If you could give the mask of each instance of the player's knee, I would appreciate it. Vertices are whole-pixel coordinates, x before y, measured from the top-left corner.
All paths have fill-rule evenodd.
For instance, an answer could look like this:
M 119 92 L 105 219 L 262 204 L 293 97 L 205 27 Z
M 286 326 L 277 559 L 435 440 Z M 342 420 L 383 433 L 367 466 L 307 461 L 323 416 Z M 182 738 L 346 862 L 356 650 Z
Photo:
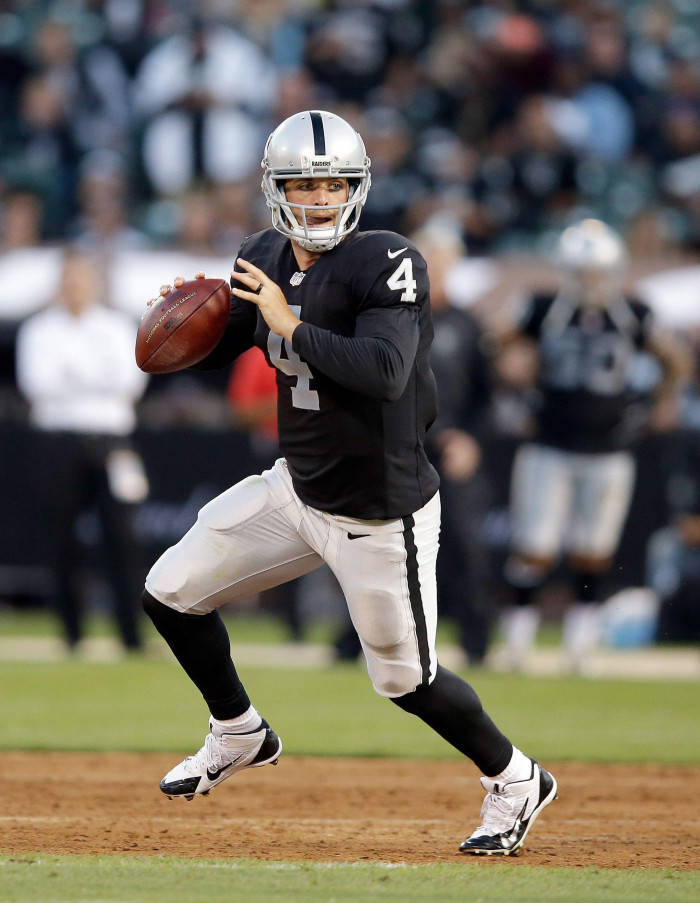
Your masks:
M 409 680 L 403 679 L 397 675 L 386 676 L 378 680 L 372 680 L 373 687 L 377 694 L 385 698 L 392 698 L 401 697 L 414 691 L 416 687 L 416 679 L 414 675 Z
M 174 593 L 181 589 L 185 581 L 185 570 L 178 560 L 178 556 L 172 551 L 178 547 L 174 546 L 166 550 L 151 567 L 146 578 L 146 585 L 154 588 L 159 595 Z
M 413 692 L 420 683 L 421 679 L 421 671 L 419 667 L 406 663 L 390 663 L 386 662 L 378 663 L 372 663 L 368 661 L 368 669 L 374 690 L 378 695 L 388 698 L 401 697 Z

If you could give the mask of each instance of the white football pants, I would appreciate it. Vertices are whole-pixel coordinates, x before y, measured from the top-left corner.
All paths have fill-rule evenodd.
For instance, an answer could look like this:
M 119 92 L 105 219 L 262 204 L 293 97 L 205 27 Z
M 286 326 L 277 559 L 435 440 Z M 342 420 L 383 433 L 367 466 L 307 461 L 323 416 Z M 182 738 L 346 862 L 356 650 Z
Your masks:
M 327 563 L 343 589 L 352 621 L 361 641 L 373 687 L 381 696 L 399 697 L 433 681 L 437 666 L 435 647 L 437 603 L 435 570 L 439 536 L 440 504 L 438 493 L 415 514 L 392 520 L 362 520 L 329 514 L 305 505 L 295 493 L 285 460 L 280 458 L 270 470 L 244 479 L 201 508 L 196 523 L 177 544 L 165 551 L 148 573 L 145 589 L 163 604 L 183 613 L 208 613 L 222 605 L 259 592 L 309 572 Z
M 607 558 L 614 554 L 618 545 L 631 501 L 635 478 L 635 460 L 629 452 L 621 451 L 606 453 L 578 453 L 530 443 L 520 447 L 515 457 L 511 487 L 511 509 L 513 521 L 513 545 L 516 552 L 541 558 L 554 558 L 563 549 L 580 556 Z

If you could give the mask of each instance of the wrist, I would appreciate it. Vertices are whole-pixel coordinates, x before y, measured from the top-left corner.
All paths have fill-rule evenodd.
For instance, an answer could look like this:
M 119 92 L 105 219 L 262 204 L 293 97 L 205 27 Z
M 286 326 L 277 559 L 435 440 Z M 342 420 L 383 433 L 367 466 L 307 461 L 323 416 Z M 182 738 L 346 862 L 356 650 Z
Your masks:
M 293 335 L 296 329 L 301 323 L 302 321 L 295 317 L 293 318 L 286 327 L 283 334 L 284 338 L 291 343 Z

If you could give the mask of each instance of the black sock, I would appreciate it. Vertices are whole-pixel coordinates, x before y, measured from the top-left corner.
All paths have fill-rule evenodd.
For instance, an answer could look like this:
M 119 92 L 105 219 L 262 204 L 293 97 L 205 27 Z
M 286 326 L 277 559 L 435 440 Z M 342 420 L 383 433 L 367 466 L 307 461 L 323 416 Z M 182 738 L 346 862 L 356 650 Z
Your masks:
M 478 696 L 469 684 L 442 666 L 438 666 L 435 680 L 429 685 L 420 687 L 413 692 L 391 700 L 399 707 L 419 717 L 448 742 L 473 761 L 486 776 L 498 774 L 506 768 L 512 756 L 513 747 L 510 741 L 502 734 L 484 711 Z
M 214 718 L 224 720 L 236 717 L 244 713 L 250 706 L 250 701 L 237 673 L 230 656 L 230 643 L 226 628 L 218 612 L 200 615 L 184 614 L 168 607 L 144 591 L 143 596 L 143 607 L 187 674 L 201 692 Z

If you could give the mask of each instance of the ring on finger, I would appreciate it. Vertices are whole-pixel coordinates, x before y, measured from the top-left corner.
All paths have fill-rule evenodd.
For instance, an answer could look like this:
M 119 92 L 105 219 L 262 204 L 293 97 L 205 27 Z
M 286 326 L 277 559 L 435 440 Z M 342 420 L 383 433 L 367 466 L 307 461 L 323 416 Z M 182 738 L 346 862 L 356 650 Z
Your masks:
M 258 286 L 254 292 L 257 295 L 259 295 L 263 287 L 263 283 L 261 281 L 258 285 Z

